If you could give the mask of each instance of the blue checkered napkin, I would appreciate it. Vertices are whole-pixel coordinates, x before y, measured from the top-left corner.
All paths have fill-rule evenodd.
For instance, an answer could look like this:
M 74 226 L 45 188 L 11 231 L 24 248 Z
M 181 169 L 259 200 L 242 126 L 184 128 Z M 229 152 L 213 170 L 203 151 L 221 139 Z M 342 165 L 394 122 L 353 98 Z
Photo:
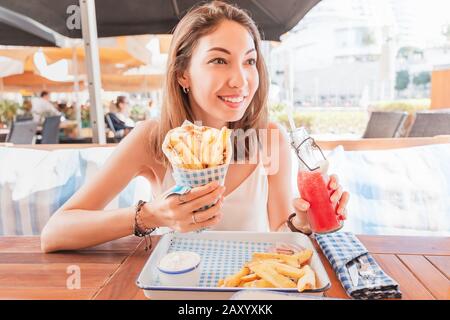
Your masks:
M 167 253 L 178 251 L 189 251 L 198 253 L 201 258 L 201 273 L 198 287 L 216 287 L 219 280 L 236 273 L 241 269 L 243 265 L 251 259 L 253 252 L 265 252 L 275 244 L 268 242 L 238 241 L 232 240 L 224 240 L 192 239 L 186 238 L 181 234 L 176 234 L 172 239 Z M 155 278 L 155 285 L 160 285 L 159 278 Z
M 198 170 L 186 169 L 178 168 L 173 166 L 173 172 L 172 174 L 177 186 L 167 196 L 174 194 L 180 194 L 180 192 L 186 192 L 191 189 L 189 188 L 201 186 L 213 181 L 217 180 L 220 182 L 220 186 L 224 184 L 225 178 L 228 168 L 229 164 L 225 164 L 220 166 Z M 198 210 L 199 211 L 205 210 L 209 208 L 215 204 L 213 203 Z
M 345 290 L 350 297 L 357 299 L 374 299 L 397 298 L 401 298 L 401 293 L 398 288 L 398 284 L 382 270 L 364 246 L 356 237 L 353 233 L 347 232 L 337 232 L 329 234 L 315 235 L 316 240 L 327 258 Z M 366 279 L 359 275 L 358 285 L 354 287 L 349 270 L 355 263 L 358 267 L 364 264 L 370 264 L 369 268 L 374 274 Z

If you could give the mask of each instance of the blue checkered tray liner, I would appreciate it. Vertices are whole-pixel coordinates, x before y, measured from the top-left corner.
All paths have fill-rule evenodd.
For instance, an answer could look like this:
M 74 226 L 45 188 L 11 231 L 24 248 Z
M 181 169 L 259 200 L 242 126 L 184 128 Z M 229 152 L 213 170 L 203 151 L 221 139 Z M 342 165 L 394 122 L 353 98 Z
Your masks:
M 190 251 L 198 253 L 202 259 L 201 267 L 202 269 L 200 278 L 199 287 L 217 287 L 218 280 L 225 277 L 233 274 L 240 270 L 244 264 L 251 260 L 252 252 L 264 252 L 274 244 L 270 242 L 259 242 L 243 241 L 221 240 L 199 239 L 188 239 L 174 236 L 167 252 L 168 253 L 176 251 Z M 155 280 L 155 285 L 160 286 L 159 278 Z

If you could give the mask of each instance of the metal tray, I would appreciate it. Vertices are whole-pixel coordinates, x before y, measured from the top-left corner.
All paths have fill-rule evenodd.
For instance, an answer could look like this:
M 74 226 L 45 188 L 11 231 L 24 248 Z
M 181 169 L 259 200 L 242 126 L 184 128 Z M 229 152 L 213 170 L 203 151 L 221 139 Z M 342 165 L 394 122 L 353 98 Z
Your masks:
M 311 294 L 322 295 L 331 285 L 329 278 L 321 261 L 310 239 L 301 233 L 277 232 L 270 232 L 262 233 L 258 232 L 210 231 L 205 231 L 198 233 L 173 233 L 164 235 L 160 240 L 146 263 L 136 281 L 137 286 L 142 289 L 147 297 L 153 299 L 228 299 L 235 293 L 247 288 L 225 288 L 216 286 L 219 279 L 235 273 L 242 267 L 244 263 L 250 260 L 253 252 L 262 252 L 279 242 L 295 244 L 314 251 L 310 261 L 310 265 L 316 273 L 318 289 L 304 291 L 305 294 Z M 182 250 L 198 252 L 202 258 L 201 266 L 202 270 L 199 285 L 194 287 L 173 287 L 163 286 L 159 283 L 157 266 L 159 262 L 167 253 Z M 287 292 L 300 294 L 296 289 L 266 288 L 251 288 L 253 290 Z

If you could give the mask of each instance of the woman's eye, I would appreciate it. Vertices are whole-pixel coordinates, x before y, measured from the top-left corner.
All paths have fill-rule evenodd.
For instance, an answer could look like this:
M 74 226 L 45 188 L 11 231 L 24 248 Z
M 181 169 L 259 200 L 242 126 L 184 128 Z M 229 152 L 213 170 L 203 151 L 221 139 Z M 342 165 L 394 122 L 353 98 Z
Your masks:
M 255 65 L 256 63 L 256 59 L 252 58 L 251 58 L 247 60 L 248 64 L 251 65 Z
M 221 58 L 217 58 L 212 60 L 209 62 L 216 64 L 226 64 L 226 61 L 223 59 Z

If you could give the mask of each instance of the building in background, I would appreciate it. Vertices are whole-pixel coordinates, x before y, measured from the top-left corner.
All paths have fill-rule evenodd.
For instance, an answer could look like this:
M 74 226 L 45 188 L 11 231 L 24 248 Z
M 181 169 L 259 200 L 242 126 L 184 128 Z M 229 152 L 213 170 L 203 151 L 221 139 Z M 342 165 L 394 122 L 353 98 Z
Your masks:
M 272 50 L 270 72 L 274 86 L 280 87 L 278 99 L 293 102 L 295 106 L 367 106 L 370 101 L 383 101 L 401 98 L 421 98 L 430 96 L 430 73 L 435 65 L 450 64 L 447 39 L 442 35 L 442 29 L 446 24 L 446 17 L 439 13 L 450 5 L 444 0 L 324 0 L 311 10 L 295 28 L 284 36 L 280 45 Z

